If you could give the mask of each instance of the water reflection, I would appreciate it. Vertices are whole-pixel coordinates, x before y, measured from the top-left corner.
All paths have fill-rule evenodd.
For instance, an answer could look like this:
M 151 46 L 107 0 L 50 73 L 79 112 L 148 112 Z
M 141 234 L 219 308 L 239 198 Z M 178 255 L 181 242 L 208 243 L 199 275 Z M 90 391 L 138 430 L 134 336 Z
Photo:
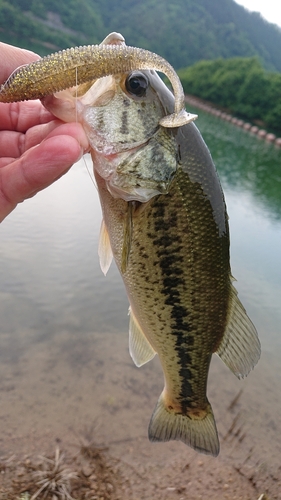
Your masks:
M 252 207 L 255 211 L 259 206 L 266 216 L 277 220 L 281 220 L 281 150 L 231 124 L 206 113 L 200 111 L 197 125 L 201 131 L 211 151 L 216 163 L 223 185 L 228 186 L 231 191 L 238 191 L 237 196 L 243 191 L 250 194 L 253 199 Z
M 127 300 L 117 271 L 113 265 L 107 281 L 100 270 L 97 252 L 101 213 L 97 191 L 90 178 L 82 160 L 68 174 L 48 189 L 20 205 L 1 225 L 0 272 L 0 293 L 1 331 L 10 333 L 10 349 L 17 351 L 17 342 L 11 335 L 17 336 L 22 328 L 32 328 L 36 330 L 36 339 L 49 341 L 63 329 L 81 333 L 90 331 L 107 332 L 119 331 L 123 329 L 127 319 Z

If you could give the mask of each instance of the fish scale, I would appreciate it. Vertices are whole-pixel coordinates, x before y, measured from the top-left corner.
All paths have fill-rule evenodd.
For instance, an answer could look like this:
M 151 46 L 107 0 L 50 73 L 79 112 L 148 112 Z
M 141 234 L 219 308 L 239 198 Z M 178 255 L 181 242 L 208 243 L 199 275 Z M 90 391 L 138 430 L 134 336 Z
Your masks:
M 198 404 L 206 402 L 205 392 L 210 356 L 223 335 L 227 317 L 227 308 L 230 286 L 229 279 L 228 240 L 227 236 L 218 239 L 216 224 L 211 225 L 208 213 L 201 219 L 208 222 L 205 235 L 203 225 L 191 216 L 199 211 L 211 212 L 210 201 L 197 196 L 197 186 L 191 185 L 196 196 L 192 197 L 187 175 L 180 169 L 176 175 L 168 195 L 160 196 L 150 202 L 140 215 L 133 217 L 133 237 L 128 268 L 124 278 L 133 307 L 144 330 L 148 332 L 149 340 L 161 358 L 167 359 L 167 339 L 173 337 L 174 349 L 180 368 L 179 385 L 176 389 L 179 396 L 175 396 L 175 386 L 171 390 L 183 409 L 195 397 Z M 134 244 L 134 237 L 146 243 L 146 249 L 149 259 L 143 259 Z M 182 206 L 180 193 L 184 190 L 189 193 L 190 203 L 192 211 Z M 143 283 L 151 283 L 150 296 L 154 298 L 154 306 L 142 293 Z M 219 270 L 220 276 L 215 276 L 213 262 L 217 263 L 218 253 L 223 253 Z M 161 319 L 155 320 L 155 310 L 162 311 Z M 198 369 L 199 365 L 204 367 L 204 371 Z M 158 326 L 165 325 L 162 331 Z M 199 339 L 199 352 L 196 348 Z M 200 402 L 199 393 L 203 395 Z M 202 342 L 205 348 L 202 353 Z M 210 302 L 210 292 L 213 298 Z M 169 379 L 173 378 L 169 372 Z

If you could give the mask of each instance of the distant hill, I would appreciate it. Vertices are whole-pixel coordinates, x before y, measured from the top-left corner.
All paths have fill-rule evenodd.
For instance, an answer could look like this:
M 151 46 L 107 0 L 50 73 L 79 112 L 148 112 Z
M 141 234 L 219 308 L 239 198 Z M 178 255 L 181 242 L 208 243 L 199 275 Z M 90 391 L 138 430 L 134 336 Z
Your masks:
M 176 68 L 186 67 L 202 59 L 230 58 L 239 56 L 246 57 L 258 56 L 267 70 L 281 71 L 281 29 L 267 22 L 257 13 L 250 13 L 232 0 L 145 0 L 139 1 L 129 0 L 36 0 L 0 0 L 0 40 L 32 49 L 43 55 L 58 49 L 80 44 L 99 43 L 110 31 L 119 31 L 124 35 L 128 44 L 150 49 L 165 57 Z
M 281 72 L 267 72 L 261 65 L 260 60 L 256 57 L 246 58 L 236 57 L 226 59 L 220 58 L 216 60 L 200 61 L 191 66 L 178 71 L 185 93 L 196 96 L 213 103 L 221 109 L 225 111 L 280 135 L 281 131 Z

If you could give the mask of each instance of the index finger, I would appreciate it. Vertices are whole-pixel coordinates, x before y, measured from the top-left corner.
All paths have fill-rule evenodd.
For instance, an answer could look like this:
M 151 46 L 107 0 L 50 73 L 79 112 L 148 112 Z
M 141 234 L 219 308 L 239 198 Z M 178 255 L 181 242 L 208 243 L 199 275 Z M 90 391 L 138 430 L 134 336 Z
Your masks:
M 24 49 L 19 48 L 2 42 L 0 42 L 1 63 L 0 72 L 0 82 L 3 83 L 5 82 L 13 71 L 20 66 L 28 64 L 41 58 L 39 55 L 31 51 Z
M 28 101 L 13 103 L 0 103 L 0 130 L 14 130 L 18 132 L 24 132 L 33 126 L 46 123 L 55 118 L 49 111 L 47 111 L 40 101 L 36 100 L 34 101 Z

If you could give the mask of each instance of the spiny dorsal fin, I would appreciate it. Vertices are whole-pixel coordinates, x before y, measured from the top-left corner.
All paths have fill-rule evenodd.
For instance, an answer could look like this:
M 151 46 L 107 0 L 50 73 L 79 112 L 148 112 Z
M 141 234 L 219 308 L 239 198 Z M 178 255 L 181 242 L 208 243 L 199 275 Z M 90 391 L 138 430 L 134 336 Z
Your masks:
M 233 285 L 231 285 L 231 301 L 229 318 L 225 333 L 218 349 L 217 348 L 217 353 L 234 374 L 239 378 L 245 377 L 254 367 L 259 360 L 261 351 L 260 344 L 256 330 L 253 324 L 247 315 L 246 311 L 237 296 L 237 292 Z
M 156 353 L 147 339 L 144 334 L 134 314 L 129 307 L 130 324 L 129 322 L 129 351 L 132 358 L 136 366 L 139 367 L 151 360 L 155 355 Z
M 98 250 L 99 260 L 100 258 L 100 265 L 102 272 L 106 275 L 110 267 L 113 257 L 109 236 L 107 229 L 105 225 L 104 220 L 102 220 L 100 231 Z

